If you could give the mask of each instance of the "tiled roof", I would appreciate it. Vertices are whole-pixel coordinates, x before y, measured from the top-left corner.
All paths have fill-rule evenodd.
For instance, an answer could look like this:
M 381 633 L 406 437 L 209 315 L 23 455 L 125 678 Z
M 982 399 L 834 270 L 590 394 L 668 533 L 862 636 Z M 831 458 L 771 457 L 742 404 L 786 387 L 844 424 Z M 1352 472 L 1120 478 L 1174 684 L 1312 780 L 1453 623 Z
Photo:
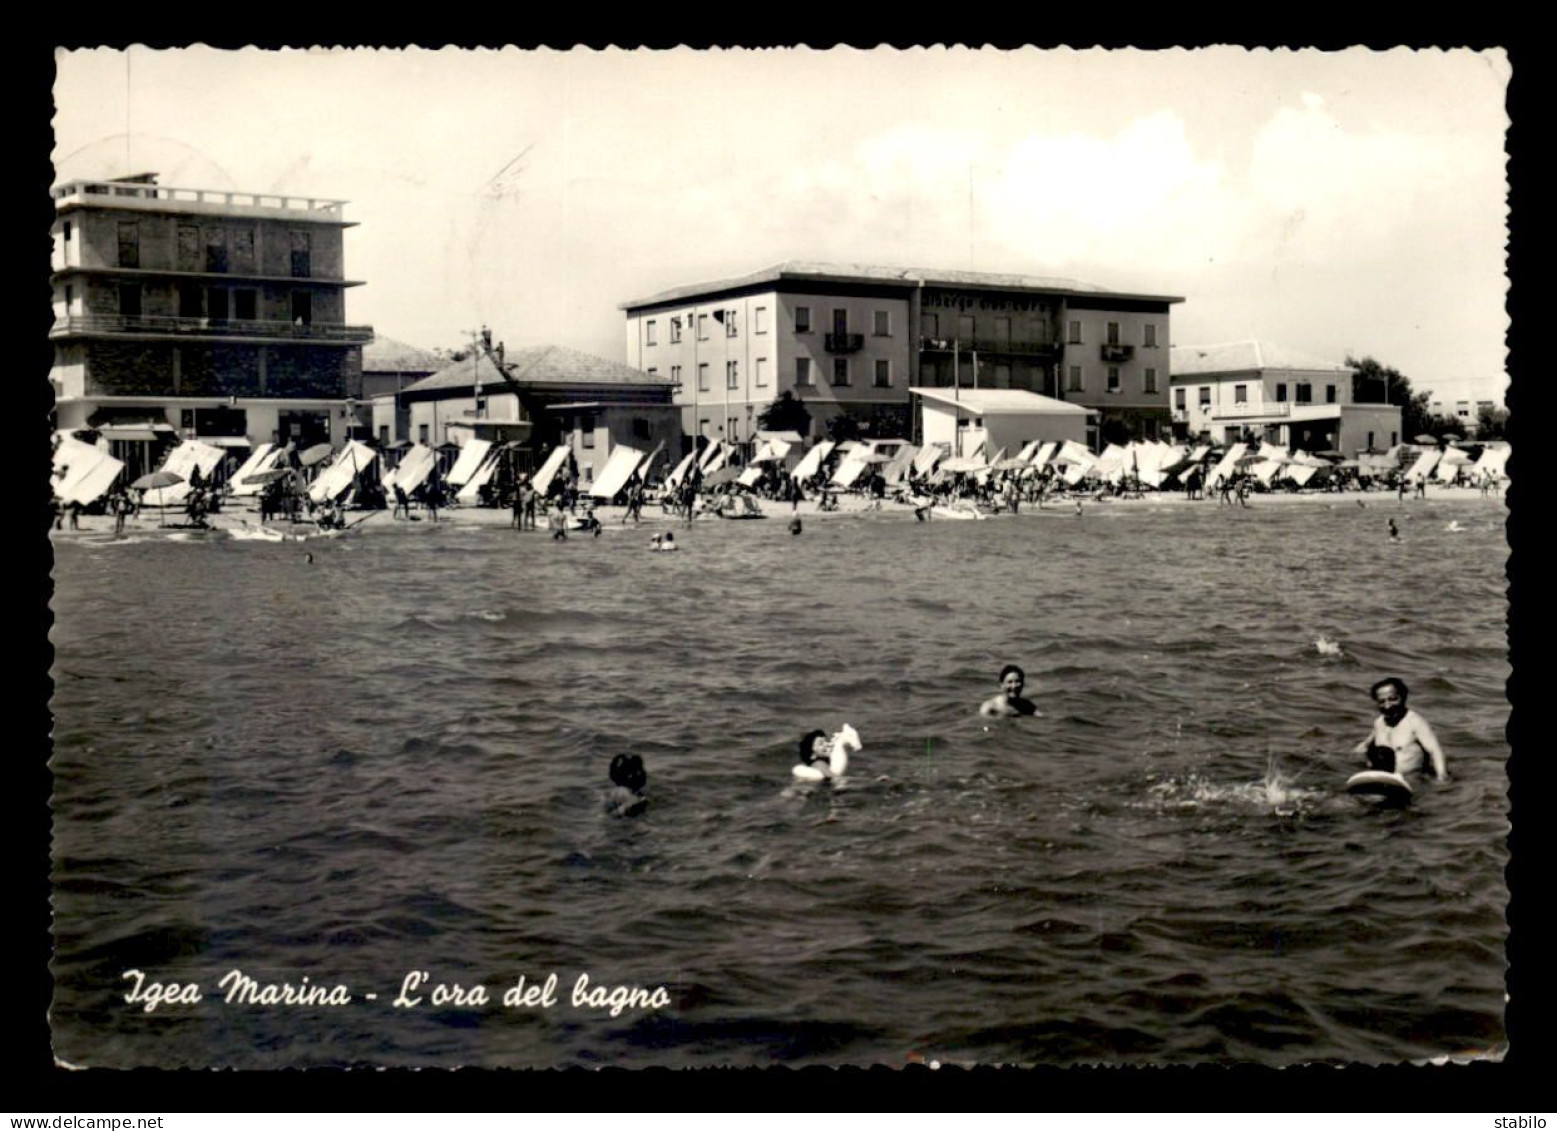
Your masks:
M 1174 347 L 1170 352 L 1170 372 L 1175 376 L 1180 376 L 1264 370 L 1288 370 L 1318 372 L 1349 373 L 1354 371 L 1341 363 L 1319 358 L 1267 342 L 1249 340 L 1215 345 Z
M 676 383 L 615 362 L 563 346 L 538 346 L 508 351 L 504 359 L 512 377 L 520 383 L 539 385 L 625 385 L 662 386 Z M 475 358 L 452 363 L 403 390 L 408 393 L 440 389 L 473 387 L 478 378 L 484 387 L 503 386 L 505 382 L 488 357 L 483 354 Z
M 956 405 L 968 411 L 983 415 L 1041 414 L 1085 414 L 1091 411 L 1083 406 L 1019 389 L 956 389 L 949 387 L 911 387 L 909 392 L 948 405 Z
M 374 341 L 362 348 L 362 368 L 364 372 L 435 372 L 448 364 L 447 358 L 432 351 L 422 349 L 382 335 L 376 335 Z
M 939 269 L 890 267 L 864 264 L 834 264 L 810 261 L 787 261 L 745 276 L 672 288 L 643 298 L 620 304 L 619 309 L 626 310 L 784 280 L 805 280 L 899 284 L 909 287 L 924 285 L 973 288 L 980 287 L 1010 288 L 1099 295 L 1125 294 L 1074 279 Z M 1167 298 L 1172 296 L 1137 296 Z

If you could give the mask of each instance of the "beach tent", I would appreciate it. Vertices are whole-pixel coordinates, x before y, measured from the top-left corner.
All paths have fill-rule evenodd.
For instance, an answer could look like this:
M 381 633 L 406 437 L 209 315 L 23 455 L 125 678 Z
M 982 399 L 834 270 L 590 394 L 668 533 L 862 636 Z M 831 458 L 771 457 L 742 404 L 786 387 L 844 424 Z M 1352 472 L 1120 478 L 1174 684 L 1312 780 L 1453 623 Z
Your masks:
M 1030 466 L 1037 470 L 1046 466 L 1059 449 L 1059 444 L 1052 441 L 1047 441 L 1042 443 L 1029 460 Z
M 781 462 L 787 455 L 792 445 L 787 441 L 776 439 L 764 440 L 759 449 L 750 462 L 754 464 L 766 462 Z
M 1506 447 L 1493 448 L 1489 447 L 1483 451 L 1475 465 L 1476 472 L 1480 476 L 1492 475 L 1496 477 L 1506 475 L 1506 467 L 1512 448 Z
M 1263 484 L 1269 485 L 1277 472 L 1285 465 L 1284 461 L 1273 459 L 1260 459 L 1251 467 L 1250 471 L 1254 478 Z
M 1287 468 L 1287 475 L 1300 487 L 1305 486 L 1320 469 L 1306 464 L 1294 463 Z
M 569 449 L 566 444 L 558 444 L 547 457 L 538 471 L 532 476 L 531 485 L 539 497 L 545 497 L 554 479 L 562 469 L 568 457 Z
M 589 494 L 603 500 L 613 499 L 624 487 L 645 456 L 644 451 L 625 445 L 618 445 L 611 453 L 604 466 L 589 489 Z
M 1225 453 L 1207 477 L 1206 484 L 1208 488 L 1217 487 L 1225 479 L 1231 476 L 1240 459 L 1244 457 L 1248 449 L 1247 445 L 1241 442 L 1230 444 Z
M 492 443 L 486 440 L 472 437 L 466 441 L 446 478 L 451 487 L 459 487 L 467 483 L 486 460 L 492 448 Z
M 1458 448 L 1450 447 L 1443 452 L 1434 472 L 1434 478 L 1446 483 L 1454 481 L 1461 473 L 1461 469 L 1472 463 L 1469 456 Z
M 948 458 L 940 464 L 940 470 L 949 473 L 961 473 L 970 474 L 988 470 L 988 465 L 980 456 L 960 456 Z
M 458 491 L 456 495 L 457 500 L 463 503 L 477 503 L 480 499 L 480 491 L 495 475 L 503 460 L 504 446 L 494 446 L 481 464 Z
M 723 451 L 725 444 L 719 440 L 712 440 L 704 451 L 699 463 L 700 469 L 705 473 L 714 470 L 725 462 L 725 457 Z
M 928 475 L 947 454 L 947 448 L 941 443 L 928 443 L 913 458 L 912 468 L 921 476 Z
M 832 484 L 843 488 L 851 487 L 870 464 L 866 461 L 852 455 L 842 462 L 832 479 Z M 855 449 L 857 453 L 865 449 Z
M 790 473 L 793 479 L 803 481 L 809 479 L 816 474 L 825 458 L 831 453 L 835 446 L 831 441 L 820 441 L 806 453 L 799 463 Z
M 246 482 L 246 478 L 273 469 L 278 463 L 283 451 L 276 445 L 268 442 L 260 444 L 232 477 L 229 483 L 231 495 L 243 497 L 257 495 L 262 489 L 263 484 Z
M 214 471 L 221 465 L 226 456 L 224 449 L 193 440 L 186 440 L 170 452 L 159 470 L 170 472 L 179 476 L 184 481 L 160 491 L 159 504 L 165 506 L 182 506 L 187 500 L 191 489 L 189 481 L 197 468 L 205 485 L 210 485 Z
M 678 487 L 693 465 L 696 453 L 694 452 L 686 455 L 674 468 L 667 477 L 666 485 L 670 487 Z
M 337 499 L 353 485 L 362 472 L 371 468 L 378 455 L 374 449 L 359 441 L 350 440 L 330 465 L 321 472 L 308 489 L 308 498 L 316 503 Z
M 437 463 L 437 454 L 435 450 L 423 444 L 418 444 L 404 454 L 400 463 L 388 480 L 387 486 L 397 486 L 409 494 L 426 482 L 433 472 Z
M 1440 453 L 1435 449 L 1422 452 L 1411 466 L 1407 474 L 1408 481 L 1414 484 L 1419 477 L 1424 477 L 1431 473 L 1439 459 Z
M 761 467 L 755 466 L 750 466 L 741 472 L 735 481 L 740 485 L 746 487 L 752 487 L 762 478 L 762 471 Z
M 124 471 L 124 463 L 101 450 L 78 441 L 70 441 L 76 446 L 69 451 L 63 475 L 55 485 L 54 491 L 62 502 L 89 505 L 108 492 Z
M 882 470 L 883 479 L 889 486 L 899 484 L 905 479 L 920 449 L 912 444 L 905 443 L 892 458 Z
M 1042 445 L 1041 441 L 1033 440 L 1025 443 L 1019 451 L 1015 458 L 1026 464 L 1030 464 L 1036 454 Z

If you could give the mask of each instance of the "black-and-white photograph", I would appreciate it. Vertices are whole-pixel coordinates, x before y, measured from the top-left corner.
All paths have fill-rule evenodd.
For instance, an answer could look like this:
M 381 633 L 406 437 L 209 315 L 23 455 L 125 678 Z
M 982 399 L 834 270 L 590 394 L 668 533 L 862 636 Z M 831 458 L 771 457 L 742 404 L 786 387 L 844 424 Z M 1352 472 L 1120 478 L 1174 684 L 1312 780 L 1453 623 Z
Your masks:
M 1509 514 L 1507 53 L 1502 50 L 638 49 L 152 49 L 57 51 L 52 181 L 51 1040 L 60 1067 L 181 1069 L 1446 1064 L 1507 1057 Z

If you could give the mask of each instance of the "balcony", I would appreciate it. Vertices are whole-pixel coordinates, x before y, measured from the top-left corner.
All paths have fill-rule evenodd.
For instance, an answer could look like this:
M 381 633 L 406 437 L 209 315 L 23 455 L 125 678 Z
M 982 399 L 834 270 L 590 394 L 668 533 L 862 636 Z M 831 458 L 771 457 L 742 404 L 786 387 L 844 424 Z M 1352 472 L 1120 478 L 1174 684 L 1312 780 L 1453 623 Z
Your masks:
M 228 340 L 290 340 L 342 344 L 363 344 L 373 341 L 372 326 L 316 321 L 309 323 L 254 320 L 226 320 L 198 317 L 95 315 L 69 315 L 56 321 L 50 332 L 50 338 L 120 335 L 202 338 Z
M 56 186 L 51 193 L 58 211 L 70 206 L 100 206 L 116 208 L 233 215 L 274 216 L 343 222 L 344 200 L 178 187 L 136 182 L 96 181 L 73 181 Z
M 1233 409 L 1216 412 L 1214 417 L 1218 420 L 1273 416 L 1289 416 L 1291 411 L 1291 402 L 1276 402 L 1262 406 L 1246 405 L 1237 405 Z
M 1057 355 L 1061 347 L 1057 343 L 1025 340 L 973 339 L 959 341 L 940 338 L 920 338 L 919 348 L 921 352 L 951 352 L 955 349 L 962 353 L 982 353 L 1000 355 Z
M 825 335 L 824 345 L 826 351 L 832 353 L 849 353 L 858 351 L 863 348 L 864 335 L 857 333 L 829 333 Z
M 1107 344 L 1101 344 L 1100 349 L 1101 360 L 1110 363 L 1119 363 L 1131 361 L 1134 354 L 1134 347 L 1129 345 Z

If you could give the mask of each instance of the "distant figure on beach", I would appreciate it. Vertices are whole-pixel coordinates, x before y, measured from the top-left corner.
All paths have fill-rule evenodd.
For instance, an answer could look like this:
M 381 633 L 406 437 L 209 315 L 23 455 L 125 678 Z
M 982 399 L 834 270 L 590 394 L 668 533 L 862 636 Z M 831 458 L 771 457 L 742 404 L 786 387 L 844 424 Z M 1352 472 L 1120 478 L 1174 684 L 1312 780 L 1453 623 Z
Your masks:
M 1425 500 L 1426 496 L 1426 474 L 1419 474 L 1416 478 L 1416 496 Z
M 617 754 L 610 763 L 609 776 L 612 786 L 607 799 L 607 811 L 614 816 L 635 816 L 643 812 L 647 804 L 647 773 L 641 757 L 635 754 Z
M 548 511 L 548 524 L 554 541 L 567 539 L 567 521 L 565 512 L 560 503 Z
M 1238 503 L 1241 507 L 1248 507 L 1249 481 L 1247 476 L 1243 476 L 1239 478 L 1236 489 L 1236 495 Z
M 1379 711 L 1370 734 L 1353 749 L 1353 753 L 1366 757 L 1369 768 L 1403 775 L 1422 770 L 1425 755 L 1437 780 L 1444 781 L 1448 778 L 1444 753 L 1427 721 L 1407 706 L 1409 692 L 1405 683 L 1397 677 L 1388 677 L 1373 684 L 1370 693 Z
M 1079 518 L 1083 516 L 1083 501 L 1079 496 L 1075 501 L 1075 516 Z
M 118 535 L 124 533 L 127 517 L 133 509 L 133 503 L 125 492 L 118 492 L 110 499 L 110 509 L 115 519 L 114 533 Z
M 527 476 L 522 482 L 520 488 L 520 495 L 523 505 L 523 514 L 521 520 L 520 529 L 537 530 L 537 522 L 538 493 Z
M 1395 520 L 1392 518 L 1388 520 L 1388 528 L 1391 542 L 1400 542 L 1400 537 L 1399 530 Z
M 1025 687 L 1025 673 L 1021 667 L 1009 663 L 1001 670 L 999 680 L 1002 692 L 981 704 L 979 714 L 988 717 L 1042 716 L 1032 701 L 1024 697 L 1022 693 Z
M 403 514 L 406 520 L 410 520 L 410 503 L 408 495 L 402 486 L 398 482 L 393 485 L 393 490 L 395 502 L 392 512 L 392 519 L 398 518 Z

